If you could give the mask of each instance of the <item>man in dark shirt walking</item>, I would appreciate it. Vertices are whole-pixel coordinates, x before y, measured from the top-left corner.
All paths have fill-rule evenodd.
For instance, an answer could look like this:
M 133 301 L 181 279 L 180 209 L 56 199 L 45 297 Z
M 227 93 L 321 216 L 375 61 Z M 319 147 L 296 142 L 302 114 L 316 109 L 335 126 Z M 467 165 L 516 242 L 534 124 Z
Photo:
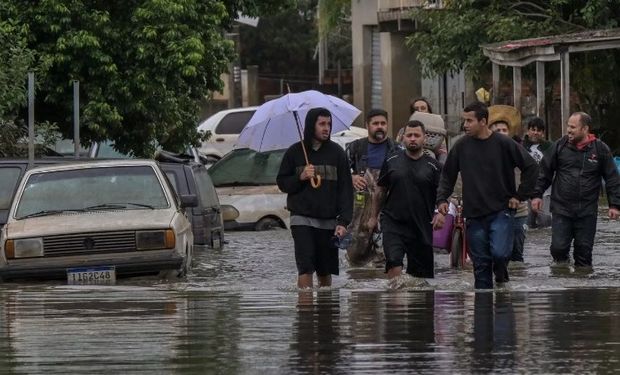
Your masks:
M 488 108 L 482 103 L 476 102 L 465 107 L 463 115 L 465 135 L 451 149 L 441 175 L 437 197 L 438 211 L 445 215 L 448 211 L 448 199 L 452 193 L 459 172 L 461 173 L 463 189 L 463 214 L 467 221 L 467 238 L 474 267 L 475 289 L 493 289 L 493 272 L 497 283 L 504 283 L 508 281 L 507 263 L 511 255 L 514 234 L 513 227 L 514 214 L 520 202 L 530 198 L 537 179 L 537 164 L 523 147 L 508 137 L 492 132 L 488 125 Z M 514 168 L 521 170 L 521 185 L 516 189 Z
M 284 154 L 277 178 L 278 188 L 287 194 L 287 207 L 291 214 L 290 222 L 291 230 L 294 241 L 299 288 L 311 288 L 313 284 L 313 275 L 316 271 L 319 286 L 331 286 L 331 274 L 339 275 L 338 249 L 334 241 L 334 236 L 341 237 L 345 235 L 347 225 L 351 222 L 353 201 L 351 174 L 345 152 L 339 145 L 330 140 L 331 128 L 331 114 L 326 108 L 312 108 L 306 115 L 303 141 L 310 164 L 306 165 L 301 142 L 293 144 Z M 317 175 L 321 176 L 321 183 L 316 188 L 311 185 L 311 180 Z
M 443 214 L 433 218 L 435 207 L 436 194 L 441 168 L 440 164 L 433 158 L 424 154 L 425 128 L 421 122 L 415 120 L 407 122 L 403 136 L 404 150 L 397 151 L 384 162 L 377 183 L 379 191 L 373 199 L 373 212 L 368 221 L 368 228 L 374 228 L 377 224 L 378 213 L 381 209 L 381 226 L 383 233 L 383 243 L 386 260 L 386 271 L 390 280 L 402 274 L 404 256 L 407 255 L 407 273 L 416 277 L 427 278 L 434 278 L 434 263 L 432 243 L 432 227 L 440 228 L 443 223 Z

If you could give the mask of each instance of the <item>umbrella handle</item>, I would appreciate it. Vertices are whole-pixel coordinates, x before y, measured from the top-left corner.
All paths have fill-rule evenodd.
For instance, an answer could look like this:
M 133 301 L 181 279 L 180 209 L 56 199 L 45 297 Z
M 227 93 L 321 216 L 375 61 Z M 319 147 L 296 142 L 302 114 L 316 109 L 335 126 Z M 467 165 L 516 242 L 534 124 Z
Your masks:
M 311 178 L 310 182 L 312 187 L 315 188 L 315 189 L 320 187 L 321 185 L 321 176 L 319 175 L 314 176 L 316 177 Z

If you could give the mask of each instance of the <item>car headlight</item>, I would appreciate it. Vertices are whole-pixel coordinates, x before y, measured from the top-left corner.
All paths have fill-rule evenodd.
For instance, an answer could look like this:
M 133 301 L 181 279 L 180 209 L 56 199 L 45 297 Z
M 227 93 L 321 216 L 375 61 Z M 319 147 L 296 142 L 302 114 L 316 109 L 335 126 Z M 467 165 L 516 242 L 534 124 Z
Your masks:
M 5 255 L 7 259 L 25 258 L 36 257 L 40 257 L 44 256 L 43 243 L 42 238 L 29 238 L 25 239 L 21 239 L 7 240 L 5 243 Z
M 174 231 L 171 228 L 166 230 L 148 231 L 140 231 L 136 232 L 136 246 L 137 250 L 169 249 L 174 248 L 176 243 Z

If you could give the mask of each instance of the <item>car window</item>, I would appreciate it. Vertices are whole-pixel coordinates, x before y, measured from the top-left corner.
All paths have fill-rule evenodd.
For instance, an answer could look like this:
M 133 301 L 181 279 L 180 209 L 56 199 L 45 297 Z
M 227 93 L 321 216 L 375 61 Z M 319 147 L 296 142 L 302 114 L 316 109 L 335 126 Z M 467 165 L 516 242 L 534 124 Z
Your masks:
M 97 152 L 97 158 L 119 158 L 123 159 L 128 158 L 133 158 L 132 153 L 126 154 L 120 152 L 115 149 L 113 144 L 109 141 L 99 143 L 99 148 Z
M 111 204 L 127 204 L 127 209 L 141 209 L 140 205 L 148 205 L 157 208 L 167 208 L 169 204 L 160 182 L 152 167 L 146 166 L 120 166 L 118 167 L 103 167 L 43 172 L 30 175 L 18 204 L 16 215 L 18 219 L 33 213 L 49 210 L 78 210 L 93 206 Z
M 166 171 L 165 173 L 167 177 L 171 183 L 172 186 L 175 191 L 175 193 L 179 194 L 178 179 L 175 171 Z
M 0 168 L 0 209 L 4 210 L 9 209 L 12 200 L 12 196 L 16 186 L 19 181 L 19 177 L 21 173 L 21 169 L 16 167 L 8 167 L 6 168 Z
M 276 184 L 276 179 L 282 159 L 285 150 L 279 150 L 259 153 L 255 151 L 247 149 L 237 149 L 230 153 L 225 157 L 210 167 L 209 172 L 214 185 L 217 187 L 224 186 L 233 186 L 272 185 Z
M 240 112 L 235 112 L 225 115 L 217 126 L 215 130 L 216 134 L 239 134 L 250 119 L 254 113 L 254 111 L 244 111 Z
M 208 174 L 207 170 L 203 167 L 194 169 L 194 171 L 198 193 L 201 201 L 205 207 L 214 207 L 219 205 L 219 200 L 211 179 Z

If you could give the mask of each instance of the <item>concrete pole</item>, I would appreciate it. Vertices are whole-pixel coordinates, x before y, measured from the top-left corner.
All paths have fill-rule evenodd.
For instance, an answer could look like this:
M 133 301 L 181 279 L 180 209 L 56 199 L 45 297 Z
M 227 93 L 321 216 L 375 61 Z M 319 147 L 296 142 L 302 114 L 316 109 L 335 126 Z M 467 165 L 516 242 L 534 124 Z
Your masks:
M 513 67 L 513 104 L 516 109 L 521 113 L 521 106 L 522 86 L 522 76 L 521 67 Z
M 79 160 L 80 148 L 80 116 L 79 107 L 80 103 L 79 90 L 79 81 L 75 80 L 73 82 L 73 99 L 74 103 L 73 107 L 74 129 L 74 157 Z
M 561 134 L 565 136 L 565 131 L 570 109 L 570 66 L 569 51 L 564 51 L 560 53 L 560 61 L 561 67 L 560 71 L 561 79 L 561 122 L 562 120 L 561 129 Z
M 542 118 L 544 117 L 545 109 L 545 63 L 541 61 L 537 61 L 536 64 L 536 95 L 537 99 L 536 114 L 537 116 Z M 548 131 L 546 135 L 548 135 Z
M 34 86 L 35 80 L 34 73 L 30 71 L 27 75 L 28 79 L 28 159 L 30 167 L 34 164 L 34 139 L 35 135 L 34 128 L 34 110 L 35 90 Z
M 492 96 L 491 104 L 493 105 L 497 104 L 499 95 L 500 75 L 500 67 L 497 63 L 492 62 Z

